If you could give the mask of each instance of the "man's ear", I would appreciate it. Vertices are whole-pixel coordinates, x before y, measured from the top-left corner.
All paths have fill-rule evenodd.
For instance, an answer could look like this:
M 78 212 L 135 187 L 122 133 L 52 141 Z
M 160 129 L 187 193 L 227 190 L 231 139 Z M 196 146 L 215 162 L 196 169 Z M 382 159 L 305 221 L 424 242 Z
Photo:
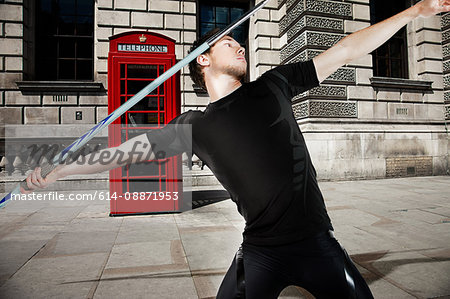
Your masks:
M 209 66 L 210 63 L 209 56 L 204 54 L 202 54 L 198 56 L 196 60 L 199 65 L 204 66 Z

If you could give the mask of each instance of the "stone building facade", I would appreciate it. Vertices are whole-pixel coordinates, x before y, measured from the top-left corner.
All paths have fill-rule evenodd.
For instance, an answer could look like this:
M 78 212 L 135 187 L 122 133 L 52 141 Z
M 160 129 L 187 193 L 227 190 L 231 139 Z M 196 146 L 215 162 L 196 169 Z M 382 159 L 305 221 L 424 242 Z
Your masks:
M 406 28 L 408 76 L 402 79 L 374 76 L 372 55 L 367 55 L 341 68 L 318 87 L 293 98 L 293 111 L 306 139 L 320 179 L 378 178 L 399 176 L 448 174 L 450 145 L 447 124 L 450 119 L 450 27 L 449 14 L 411 22 Z M 175 40 L 176 59 L 184 58 L 199 33 L 202 3 L 213 5 L 214 1 L 188 0 L 94 0 L 93 49 L 93 80 L 68 80 L 40 81 L 29 75 L 29 69 L 35 66 L 39 57 L 33 54 L 36 40 L 32 35 L 36 9 L 34 0 L 2 0 L 0 4 L 0 91 L 1 121 L 6 124 L 18 124 L 27 127 L 39 126 L 58 127 L 62 136 L 74 139 L 78 137 L 73 128 L 88 130 L 107 115 L 108 99 L 108 66 L 109 37 L 127 31 L 147 31 L 161 34 Z M 249 79 L 253 80 L 276 65 L 311 59 L 349 34 L 370 25 L 371 17 L 371 0 L 272 0 L 249 21 L 247 49 L 249 64 Z M 208 103 L 208 97 L 196 91 L 185 67 L 180 75 L 181 104 L 182 112 L 191 109 L 204 109 Z M 1 167 L 3 172 L 13 171 L 19 157 L 11 154 L 6 158 L 3 146 Z M 225 1 L 228 6 L 238 5 L 249 8 L 253 1 Z M 209 177 L 207 169 L 197 173 Z

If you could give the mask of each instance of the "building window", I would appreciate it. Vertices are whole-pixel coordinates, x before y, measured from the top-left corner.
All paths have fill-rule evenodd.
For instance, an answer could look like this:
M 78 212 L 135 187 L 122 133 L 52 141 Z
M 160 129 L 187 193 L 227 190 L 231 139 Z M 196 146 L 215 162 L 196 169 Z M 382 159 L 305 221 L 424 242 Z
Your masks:
M 35 55 L 35 71 L 37 80 L 93 80 L 93 58 L 94 6 L 94 1 L 90 0 L 38 0 L 36 3 L 35 16 L 36 24 L 35 33 L 36 48 Z
M 199 22 L 199 36 L 203 35 L 209 31 L 217 27 L 222 29 L 237 19 L 246 12 L 249 6 L 248 1 L 199 1 L 199 8 L 200 15 Z M 248 21 L 238 27 L 233 32 L 233 38 L 242 45 L 246 45 L 248 36 Z
M 374 72 L 374 76 L 383 77 L 408 78 L 407 42 L 406 26 L 400 30 L 390 39 L 372 53 Z M 402 11 L 407 8 L 407 1 L 377 0 L 370 0 L 371 18 L 371 23 L 374 24 L 390 17 Z

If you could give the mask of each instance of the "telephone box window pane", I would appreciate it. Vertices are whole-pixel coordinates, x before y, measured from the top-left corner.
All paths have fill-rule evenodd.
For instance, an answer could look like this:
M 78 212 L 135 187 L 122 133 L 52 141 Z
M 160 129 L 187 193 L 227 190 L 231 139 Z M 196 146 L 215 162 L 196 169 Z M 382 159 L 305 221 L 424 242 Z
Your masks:
M 160 113 L 160 124 L 165 124 L 165 114 L 164 113 Z
M 120 64 L 120 78 L 124 78 L 126 77 L 125 72 L 125 66 L 124 64 Z
M 75 70 L 75 61 L 73 60 L 59 60 L 59 78 L 64 79 L 76 79 L 74 78 Z
M 164 67 L 165 66 L 161 65 L 159 67 L 159 75 L 163 74 L 164 72 Z
M 150 192 L 159 191 L 160 187 L 159 180 L 155 179 L 132 179 L 127 183 L 125 180 L 123 184 L 124 185 L 123 190 L 125 192 Z M 129 185 L 129 189 L 127 188 Z
M 160 110 L 164 110 L 165 108 L 165 104 L 164 97 L 160 97 L 159 99 L 160 103 L 158 104 L 160 104 L 159 108 Z
M 136 94 L 137 93 L 144 88 L 150 83 L 150 81 L 146 81 L 128 80 L 127 83 L 128 90 L 127 94 L 132 95 Z M 150 94 L 157 94 L 157 90 L 155 90 Z
M 147 105 L 147 109 L 150 110 L 158 110 L 158 105 L 157 98 L 153 97 L 154 98 L 148 98 Z M 145 109 L 140 109 L 143 110 Z M 145 101 L 144 99 L 143 101 Z
M 148 121 L 146 122 L 149 124 L 158 124 L 158 113 L 148 113 L 147 116 Z
M 127 64 L 128 78 L 138 78 L 153 79 L 158 77 L 157 70 L 157 66 L 155 65 L 130 65 L 132 64 L 128 65 Z
M 160 173 L 159 172 L 159 163 L 156 161 L 152 161 L 150 162 L 146 162 L 133 164 L 129 165 L 128 170 L 128 177 L 144 176 L 148 177 L 152 176 L 155 177 L 159 177 Z
M 151 110 L 156 111 L 158 110 L 157 103 L 157 98 L 155 97 L 147 97 L 143 99 L 130 108 L 131 111 L 147 111 Z
M 131 126 L 135 126 L 139 127 L 149 125 L 147 124 L 151 124 L 149 121 L 147 114 L 148 113 L 128 113 L 128 124 Z
M 120 83 L 120 94 L 126 94 L 126 87 L 125 89 L 126 85 L 125 86 L 126 81 L 125 80 L 121 80 Z

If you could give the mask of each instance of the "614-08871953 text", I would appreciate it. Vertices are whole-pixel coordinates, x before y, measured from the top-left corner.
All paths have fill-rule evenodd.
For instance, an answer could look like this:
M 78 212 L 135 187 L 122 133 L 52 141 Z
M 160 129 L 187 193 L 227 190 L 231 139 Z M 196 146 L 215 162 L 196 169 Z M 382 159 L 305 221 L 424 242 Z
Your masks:
M 124 199 L 127 200 L 178 200 L 178 192 L 127 192 L 121 195 L 117 195 L 115 192 L 109 196 L 110 200 Z M 108 194 L 109 195 L 109 192 L 107 192 Z

